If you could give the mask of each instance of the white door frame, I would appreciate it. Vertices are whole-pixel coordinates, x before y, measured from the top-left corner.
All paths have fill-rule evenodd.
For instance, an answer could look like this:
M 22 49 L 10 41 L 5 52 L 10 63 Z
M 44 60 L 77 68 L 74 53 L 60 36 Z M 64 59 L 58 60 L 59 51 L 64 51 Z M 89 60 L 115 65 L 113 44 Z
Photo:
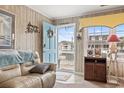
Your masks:
M 76 50 L 76 23 L 70 23 L 68 24 L 60 25 L 56 26 L 56 31 L 57 35 L 56 33 L 57 37 L 56 41 L 57 39 L 57 45 L 56 43 L 57 47 L 57 61 L 58 59 L 58 28 L 68 26 L 74 26 L 74 73 L 75 71 L 75 66 L 76 60 L 75 56 Z M 58 63 L 57 62 L 57 64 L 58 64 Z

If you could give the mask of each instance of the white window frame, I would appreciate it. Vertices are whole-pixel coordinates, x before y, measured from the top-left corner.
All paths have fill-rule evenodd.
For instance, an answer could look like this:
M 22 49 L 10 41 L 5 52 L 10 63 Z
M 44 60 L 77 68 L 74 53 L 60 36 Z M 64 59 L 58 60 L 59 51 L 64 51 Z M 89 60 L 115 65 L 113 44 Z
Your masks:
M 83 34 L 84 32 L 83 36 L 84 38 L 83 47 L 85 48 L 84 51 L 84 56 L 87 56 L 88 45 L 89 39 L 88 33 L 88 29 L 87 28 L 89 27 L 85 28 L 84 29 Z M 109 35 L 113 33 L 113 29 L 112 31 L 110 27 Z M 100 27 L 98 26 L 92 26 L 95 27 Z M 104 26 L 103 25 L 103 27 L 104 27 Z M 95 48 L 94 47 L 94 49 L 95 49 Z

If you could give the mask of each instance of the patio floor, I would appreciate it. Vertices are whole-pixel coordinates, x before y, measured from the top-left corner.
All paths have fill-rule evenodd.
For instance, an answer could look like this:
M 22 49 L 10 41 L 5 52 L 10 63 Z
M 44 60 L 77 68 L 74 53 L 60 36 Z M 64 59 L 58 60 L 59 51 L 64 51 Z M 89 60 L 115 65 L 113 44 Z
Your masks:
M 68 70 L 74 71 L 75 65 L 74 67 L 74 62 L 65 60 L 63 61 L 61 61 L 59 65 L 58 63 L 58 69 L 63 70 L 63 69 Z

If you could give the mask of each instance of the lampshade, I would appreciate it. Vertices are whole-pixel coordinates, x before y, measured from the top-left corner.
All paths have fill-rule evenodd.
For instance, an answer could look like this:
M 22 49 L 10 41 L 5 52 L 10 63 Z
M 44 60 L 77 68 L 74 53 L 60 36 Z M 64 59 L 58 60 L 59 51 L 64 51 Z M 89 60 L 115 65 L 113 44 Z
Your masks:
M 119 42 L 119 39 L 116 34 L 112 34 L 108 39 L 108 42 Z

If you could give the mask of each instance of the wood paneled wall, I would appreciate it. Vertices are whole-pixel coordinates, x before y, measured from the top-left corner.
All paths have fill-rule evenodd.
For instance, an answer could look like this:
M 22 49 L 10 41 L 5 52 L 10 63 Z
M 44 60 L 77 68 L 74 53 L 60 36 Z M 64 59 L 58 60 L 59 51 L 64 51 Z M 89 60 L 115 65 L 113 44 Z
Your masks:
M 31 9 L 26 6 L 18 5 L 0 5 L 0 9 L 6 11 L 15 15 L 15 49 L 29 50 L 38 51 L 40 53 L 41 57 L 42 58 L 43 58 L 42 55 L 43 51 L 42 48 L 43 50 L 42 46 L 43 38 L 42 40 L 43 36 L 42 38 L 43 33 L 42 28 L 42 22 L 45 21 L 51 22 L 51 20 L 50 20 L 46 17 Z M 30 20 L 31 24 L 38 26 L 39 28 L 40 33 L 25 33 L 27 25 L 29 22 Z

